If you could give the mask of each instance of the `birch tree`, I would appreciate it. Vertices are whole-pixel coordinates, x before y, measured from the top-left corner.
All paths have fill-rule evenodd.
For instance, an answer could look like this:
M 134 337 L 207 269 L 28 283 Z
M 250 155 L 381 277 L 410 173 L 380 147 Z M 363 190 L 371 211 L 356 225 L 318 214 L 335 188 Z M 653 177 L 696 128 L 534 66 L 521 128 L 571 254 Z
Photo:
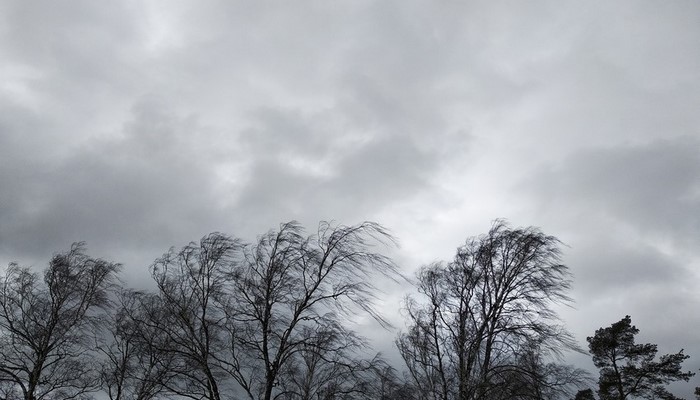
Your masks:
M 229 373 L 252 400 L 270 400 L 274 398 L 303 399 L 324 390 L 344 391 L 347 387 L 330 388 L 330 381 L 320 378 L 337 374 L 336 377 L 351 376 L 370 366 L 351 357 L 353 353 L 359 354 L 367 347 L 355 334 L 344 327 L 343 318 L 362 313 L 369 315 L 381 324 L 388 324 L 373 305 L 377 290 L 373 282 L 379 276 L 397 277 L 397 268 L 391 260 L 377 251 L 374 246 L 391 244 L 393 239 L 384 228 L 377 224 L 368 222 L 353 226 L 334 226 L 328 223 L 321 223 L 317 234 L 306 236 L 299 224 L 292 222 L 261 236 L 253 246 L 246 246 L 243 261 L 234 272 L 233 283 L 227 317 L 229 339 L 230 359 L 224 360 Z
M 497 220 L 487 234 L 469 239 L 458 250 L 454 259 L 447 263 L 435 263 L 422 268 L 418 275 L 418 289 L 420 297 L 407 299 L 408 331 L 397 337 L 397 344 L 422 400 L 465 400 L 494 398 L 496 391 L 504 390 L 505 377 L 518 373 L 525 373 L 518 363 L 529 349 L 531 343 L 536 342 L 541 350 L 554 356 L 560 354 L 562 350 L 576 348 L 573 338 L 562 326 L 553 310 L 553 305 L 569 303 L 570 272 L 560 259 L 561 252 L 559 240 L 534 228 L 513 229 Z
M 13 264 L 8 267 L 0 283 L 0 387 L 6 398 L 19 398 L 27 400 L 86 398 L 87 394 L 99 388 L 98 366 L 95 362 L 94 353 L 95 334 L 99 329 L 109 305 L 109 292 L 120 268 L 118 264 L 90 257 L 85 254 L 83 243 L 73 244 L 69 251 L 54 255 L 42 278 L 31 269 Z

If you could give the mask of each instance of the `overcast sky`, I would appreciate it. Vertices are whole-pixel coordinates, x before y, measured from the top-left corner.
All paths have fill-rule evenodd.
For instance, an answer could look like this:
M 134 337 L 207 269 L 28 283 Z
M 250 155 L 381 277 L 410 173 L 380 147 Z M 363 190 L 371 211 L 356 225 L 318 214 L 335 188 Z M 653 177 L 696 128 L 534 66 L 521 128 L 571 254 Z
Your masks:
M 125 263 L 124 280 L 137 285 L 147 274 L 147 266 L 171 246 L 180 246 L 216 230 L 250 240 L 285 221 L 299 220 L 313 231 L 319 220 L 335 220 L 346 225 L 372 219 L 390 228 L 402 244 L 393 254 L 407 273 L 428 262 L 450 259 L 467 237 L 487 232 L 494 218 L 506 218 L 515 226 L 536 226 L 567 243 L 564 260 L 574 274 L 574 307 L 562 314 L 583 347 L 587 336 L 629 314 L 641 332 L 639 340 L 659 343 L 661 351 L 687 350 L 687 368 L 700 369 L 700 135 L 700 1 L 464 1 L 336 1 L 292 2 L 172 1 L 0 1 L 0 260 L 44 267 L 50 255 L 84 239 L 91 254 Z M 400 294 L 387 287 L 386 314 L 400 323 Z

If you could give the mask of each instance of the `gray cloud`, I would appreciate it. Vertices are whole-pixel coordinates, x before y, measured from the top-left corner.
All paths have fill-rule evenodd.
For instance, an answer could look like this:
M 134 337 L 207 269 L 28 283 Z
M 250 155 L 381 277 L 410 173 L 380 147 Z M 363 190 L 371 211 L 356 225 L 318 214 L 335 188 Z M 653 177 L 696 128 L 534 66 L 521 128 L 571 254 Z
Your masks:
M 0 228 L 0 241 L 7 252 L 11 251 L 17 256 L 37 254 L 43 256 L 68 246 L 73 241 L 85 240 L 96 245 L 97 249 L 118 258 L 125 247 L 134 250 L 160 248 L 164 251 L 171 245 L 196 238 L 191 236 L 207 233 L 200 228 L 216 229 L 216 198 L 212 183 L 215 178 L 208 170 L 208 160 L 203 155 L 202 130 L 193 119 L 183 119 L 170 115 L 158 103 L 144 102 L 134 107 L 132 119 L 126 123 L 121 137 L 90 141 L 78 152 L 71 156 L 52 158 L 49 150 L 28 169 L 3 168 L 4 194 L 0 215 L 4 222 Z M 22 132 L 10 132 L 10 136 L 21 137 Z M 18 154 L 16 162 L 25 158 L 25 154 Z
M 646 144 L 583 150 L 570 157 L 559 167 L 553 169 L 541 176 L 536 190 L 540 193 L 544 202 L 543 207 L 578 211 L 584 215 L 591 215 L 606 219 L 615 224 L 627 224 L 640 234 L 663 235 L 680 244 L 696 243 L 700 236 L 700 143 L 696 137 L 681 136 L 673 138 L 657 140 Z
M 250 165 L 250 173 L 238 203 L 234 206 L 236 210 L 243 210 L 258 218 L 271 214 L 278 218 L 283 214 L 307 221 L 333 217 L 334 210 L 342 210 L 347 219 L 358 220 L 398 201 L 431 189 L 430 178 L 439 171 L 444 160 L 444 144 L 425 144 L 409 135 L 397 134 L 389 129 L 375 129 L 370 136 L 350 124 L 341 122 L 345 115 L 332 111 L 316 116 L 305 116 L 298 112 L 266 109 L 256 113 L 258 126 L 246 131 L 241 144 L 249 153 L 261 155 Z M 449 135 L 439 132 L 431 138 L 437 141 L 450 140 Z
M 696 326 L 700 321 L 694 311 L 700 304 L 695 288 L 699 276 L 696 270 L 700 256 L 695 248 L 700 235 L 700 198 L 698 190 L 700 186 L 700 143 L 694 135 L 661 138 L 644 143 L 591 147 L 576 151 L 559 163 L 542 170 L 518 187 L 534 196 L 540 218 L 555 231 L 566 232 L 565 237 L 570 247 L 565 260 L 575 274 L 574 291 L 576 310 L 564 312 L 581 342 L 599 327 L 616 321 L 629 314 L 644 334 L 643 340 L 658 343 L 667 353 L 684 347 L 689 355 L 700 353 L 700 343 L 692 332 L 680 327 Z

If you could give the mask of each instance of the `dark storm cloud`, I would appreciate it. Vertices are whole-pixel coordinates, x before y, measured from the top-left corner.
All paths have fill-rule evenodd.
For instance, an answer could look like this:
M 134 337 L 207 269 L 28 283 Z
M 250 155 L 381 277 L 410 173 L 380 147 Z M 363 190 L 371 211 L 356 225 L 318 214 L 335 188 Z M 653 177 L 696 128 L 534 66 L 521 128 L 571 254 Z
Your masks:
M 431 189 L 431 181 L 455 156 L 469 152 L 463 125 L 451 126 L 438 104 L 446 104 L 453 95 L 441 76 L 443 70 L 456 68 L 448 62 L 455 43 L 421 31 L 438 29 L 441 15 L 432 11 L 417 23 L 410 12 L 396 14 L 385 5 L 352 6 L 344 16 L 336 7 L 269 9 L 258 5 L 217 10 L 180 3 L 166 12 L 151 7 L 145 10 L 123 5 L 106 8 L 76 2 L 66 8 L 8 3 L 5 7 L 8 28 L 3 37 L 3 54 L 13 61 L 12 92 L 5 92 L 3 126 L 4 153 L 2 219 L 0 234 L 5 257 L 40 259 L 77 239 L 120 260 L 137 259 L 150 250 L 153 255 L 216 228 L 249 237 L 294 217 L 312 225 L 319 219 L 333 219 L 350 223 L 379 216 L 384 209 Z M 25 35 L 21 29 L 30 20 L 39 27 Z M 125 254 L 135 250 L 140 256 L 121 256 L 119 248 Z
M 335 80 L 355 70 L 347 61 L 357 59 L 353 52 L 336 59 L 329 49 L 355 46 L 363 41 L 353 37 L 354 28 L 332 35 L 315 34 L 333 25 L 326 17 L 336 11 L 321 6 L 305 23 L 257 6 L 232 12 L 223 20 L 201 7 L 176 6 L 173 14 L 121 5 L 105 7 L 80 2 L 61 7 L 49 4 L 6 3 L 3 7 L 5 24 L 1 51 L 9 63 L 11 90 L 3 93 L 3 144 L 2 245 L 9 257 L 43 257 L 74 240 L 86 240 L 100 247 L 145 248 L 182 241 L 181 231 L 196 236 L 225 224 L 217 208 L 224 208 L 233 222 L 260 219 L 266 228 L 293 217 L 340 218 L 338 204 L 357 206 L 357 218 L 397 190 L 403 196 L 410 193 L 408 186 L 424 184 L 436 162 L 410 137 L 404 139 L 396 132 L 418 124 L 418 115 L 433 115 L 418 102 L 411 107 L 405 100 L 416 96 L 388 85 L 382 94 L 366 95 L 348 79 L 340 79 L 345 99 L 328 103 L 327 121 L 305 121 L 305 115 L 318 113 L 301 103 L 298 118 L 274 106 L 256 106 L 269 101 L 265 92 L 269 86 L 273 97 L 296 89 L 298 98 L 334 96 L 331 80 L 318 86 L 316 71 Z M 366 73 L 386 76 L 413 50 L 397 45 L 398 55 L 385 60 L 380 72 L 372 63 Z M 222 193 L 234 202 L 219 196 L 221 167 L 244 171 Z M 256 107 L 260 109 L 253 129 L 231 120 Z M 238 142 L 236 128 L 252 131 L 253 136 Z M 351 142 L 348 154 L 344 138 L 348 133 L 365 137 Z M 354 116 L 343 108 L 351 102 L 357 106 Z M 316 182 L 313 167 L 327 175 Z M 401 125 L 384 121 L 403 117 Z M 288 27 L 299 31 L 301 36 L 289 35 Z M 208 116 L 203 124 L 197 118 L 202 112 Z M 189 23 L 178 24 L 178 18 L 187 16 Z M 307 15 L 295 6 L 287 11 Z M 400 30 L 390 41 L 398 45 Z M 394 103 L 401 97 L 403 104 L 399 111 Z M 255 28 L 258 23 L 268 26 L 268 30 Z M 377 138 L 372 131 L 383 130 Z M 381 44 L 372 51 L 378 55 Z
M 171 245 L 188 241 L 207 231 L 192 232 L 193 225 L 214 230 L 216 209 L 213 199 L 213 176 L 206 168 L 208 160 L 201 155 L 207 152 L 201 128 L 193 118 L 183 119 L 168 113 L 167 107 L 150 99 L 135 105 L 131 120 L 126 123 L 121 137 L 88 141 L 82 150 L 71 156 L 52 158 L 50 151 L 45 152 L 30 168 L 2 168 L 3 194 L 0 215 L 4 223 L 0 227 L 0 239 L 5 251 L 12 250 L 13 256 L 43 256 L 67 247 L 73 241 L 87 240 L 97 251 L 115 258 L 123 257 L 123 248 L 151 250 L 158 247 L 164 251 Z M 21 132 L 9 132 L 9 137 L 22 137 Z M 17 159 L 24 159 L 27 154 L 16 154 Z
M 696 137 L 683 136 L 673 138 L 661 139 L 642 144 L 582 150 L 565 160 L 562 165 L 541 177 L 541 184 L 536 190 L 541 193 L 547 207 L 567 210 L 606 219 L 612 223 L 628 225 L 639 233 L 664 236 L 681 245 L 695 243 L 700 239 L 700 141 Z
M 345 116 L 331 110 L 316 116 L 306 116 L 294 111 L 265 109 L 256 113 L 257 126 L 246 131 L 241 144 L 249 153 L 258 155 L 250 167 L 250 173 L 236 209 L 258 216 L 272 213 L 280 219 L 285 215 L 310 222 L 316 217 L 333 218 L 334 210 L 342 209 L 346 218 L 356 220 L 390 206 L 393 202 L 429 189 L 431 177 L 438 171 L 444 156 L 444 144 L 439 143 L 450 138 L 439 134 L 432 137 L 438 144 L 423 144 L 420 140 L 380 128 L 375 129 L 369 137 L 365 131 L 343 122 Z
M 696 248 L 700 235 L 700 141 L 694 136 L 670 136 L 666 138 L 626 144 L 592 147 L 575 152 L 528 181 L 530 194 L 534 194 L 542 219 L 555 231 L 566 232 L 567 249 L 565 260 L 575 274 L 573 295 L 576 300 L 576 310 L 565 312 L 572 328 L 582 340 L 600 326 L 612 323 L 629 314 L 645 335 L 645 340 L 660 343 L 668 352 L 683 348 L 693 356 L 700 354 L 700 343 L 693 334 L 681 327 L 700 325 L 700 317 L 694 312 L 700 305 L 696 290 L 700 257 Z M 700 365 L 695 359 L 691 365 Z
M 683 136 L 635 144 L 582 150 L 565 159 L 562 163 L 537 176 L 529 190 L 536 194 L 542 217 L 553 229 L 569 233 L 564 235 L 571 248 L 567 253 L 567 258 L 576 276 L 575 287 L 579 302 L 589 307 L 591 299 L 625 298 L 614 307 L 623 312 L 649 296 L 682 291 L 698 276 L 692 269 L 700 258 L 694 248 L 700 236 L 700 162 L 699 141 L 694 138 Z M 649 307 L 638 310 L 648 315 L 663 311 L 660 300 L 656 308 Z M 691 304 L 698 301 L 695 297 L 687 299 Z
M 681 262 L 661 252 L 651 245 L 635 241 L 627 244 L 623 237 L 615 241 L 604 234 L 578 242 L 577 247 L 568 251 L 568 259 L 575 269 L 576 283 L 576 292 L 582 301 L 613 295 L 633 296 L 657 286 L 669 288 L 674 287 L 677 282 L 684 282 L 694 277 Z
M 70 2 L 59 5 L 51 2 L 7 2 L 2 5 L 3 33 L 0 39 L 0 52 L 10 73 L 7 79 L 30 98 L 24 99 L 11 91 L 3 92 L 9 99 L 41 113 L 42 120 L 55 119 L 59 126 L 80 127 L 103 116 L 112 114 L 124 95 L 128 95 L 136 89 L 140 79 L 137 59 L 145 55 L 142 50 L 140 40 L 145 24 L 125 7 L 116 4 L 102 5 L 89 2 Z M 77 132 L 65 132 L 66 135 L 77 135 Z

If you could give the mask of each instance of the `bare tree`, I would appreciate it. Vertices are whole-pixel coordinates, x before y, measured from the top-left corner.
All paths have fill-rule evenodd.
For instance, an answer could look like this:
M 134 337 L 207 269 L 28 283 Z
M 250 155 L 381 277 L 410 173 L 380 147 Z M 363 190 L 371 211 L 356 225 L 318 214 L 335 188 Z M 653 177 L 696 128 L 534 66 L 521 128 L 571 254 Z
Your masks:
M 497 377 L 498 384 L 490 392 L 489 399 L 518 400 L 553 400 L 565 398 L 570 398 L 576 394 L 577 390 L 590 384 L 592 380 L 588 372 L 582 369 L 560 363 L 549 361 L 550 357 L 542 350 L 537 342 L 530 343 L 516 355 L 514 364 L 507 364 L 495 369 L 494 373 Z
M 373 246 L 391 244 L 394 239 L 380 226 L 371 222 L 349 227 L 320 224 L 318 235 L 304 236 L 300 224 L 288 223 L 281 226 L 280 230 L 261 236 L 255 244 L 245 245 L 225 235 L 214 233 L 177 251 L 172 249 L 152 264 L 151 271 L 158 288 L 157 294 L 123 292 L 111 332 L 111 338 L 98 346 L 105 357 L 102 370 L 103 385 L 112 400 L 136 399 L 145 400 L 164 395 L 213 400 L 241 395 L 254 399 L 350 399 L 367 398 L 380 380 L 378 371 L 387 365 L 379 356 L 368 357 L 368 344 L 350 329 L 343 317 L 362 311 L 387 326 L 373 305 L 375 290 L 371 280 L 378 275 L 396 276 L 396 266 L 386 257 L 374 251 Z
M 179 251 L 172 249 L 151 266 L 152 275 L 156 282 L 162 307 L 156 309 L 164 311 L 149 315 L 141 321 L 147 329 L 156 331 L 164 340 L 166 347 L 158 350 L 169 353 L 174 359 L 169 368 L 173 378 L 162 384 L 169 393 L 194 399 L 221 400 L 221 386 L 225 375 L 219 364 L 216 354 L 224 353 L 226 349 L 223 331 L 225 316 L 222 308 L 225 292 L 224 288 L 231 276 L 230 271 L 240 245 L 236 240 L 219 233 L 211 233 L 198 243 L 191 243 Z
M 416 392 L 415 387 L 410 379 L 406 379 L 406 376 L 400 376 L 395 368 L 387 364 L 379 364 L 375 369 L 375 375 L 372 379 L 374 388 L 373 392 L 375 394 L 374 398 L 378 400 L 415 400 L 419 397 Z
M 350 349 L 364 350 L 365 346 L 355 335 L 344 328 L 340 317 L 360 312 L 367 313 L 382 324 L 387 324 L 372 304 L 376 291 L 372 281 L 378 274 L 394 277 L 398 270 L 391 260 L 375 251 L 372 245 L 393 243 L 393 239 L 381 225 L 368 222 L 353 226 L 335 226 L 321 222 L 317 235 L 305 236 L 300 225 L 293 222 L 282 225 L 278 231 L 261 236 L 255 245 L 246 247 L 243 261 L 234 272 L 233 283 L 227 317 L 230 356 L 229 360 L 221 360 L 230 374 L 251 399 L 302 399 L 323 390 L 334 390 L 338 393 L 358 388 L 339 387 L 331 388 L 332 381 L 324 380 L 324 376 L 346 377 L 360 372 L 363 364 L 350 358 Z
M 0 282 L 0 387 L 6 398 L 21 398 L 27 400 L 84 398 L 99 387 L 99 378 L 92 355 L 94 340 L 93 335 L 99 327 L 103 312 L 109 305 L 108 294 L 120 265 L 87 256 L 81 243 L 73 245 L 68 252 L 55 255 L 44 273 L 43 283 L 31 269 L 11 264 Z
M 389 386 L 395 383 L 388 374 L 389 367 L 385 360 L 378 354 L 371 358 L 366 356 L 368 344 L 355 333 L 346 329 L 336 321 L 330 320 L 325 324 L 314 327 L 302 327 L 302 336 L 307 340 L 298 347 L 295 357 L 291 358 L 280 373 L 279 384 L 279 396 L 288 399 L 310 400 L 319 399 L 361 399 L 380 398 L 396 389 Z
M 406 308 L 410 322 L 408 332 L 401 334 L 396 340 L 397 347 L 408 369 L 409 374 L 415 385 L 419 400 L 446 400 L 450 398 L 456 380 L 454 367 L 450 365 L 450 352 L 454 345 L 449 342 L 450 338 L 447 334 L 441 315 L 441 306 L 443 299 L 447 294 L 442 279 L 444 274 L 442 268 L 439 264 L 434 264 L 421 270 L 418 275 L 420 292 L 429 298 L 429 304 L 424 305 L 417 303 L 414 299 L 408 298 Z
M 118 301 L 119 307 L 113 316 L 107 338 L 98 342 L 97 348 L 104 356 L 101 372 L 103 387 L 111 400 L 149 400 L 161 397 L 167 392 L 166 387 L 170 384 L 174 376 L 172 372 L 176 359 L 170 339 L 153 321 L 163 321 L 168 312 L 166 307 L 158 296 L 136 291 L 127 290 L 120 293 Z
M 588 388 L 589 389 L 583 389 L 578 391 L 573 399 L 574 400 L 596 400 L 595 397 L 594 393 L 592 389 Z
M 418 289 L 425 301 L 408 298 L 406 305 L 409 322 L 408 331 L 397 338 L 397 344 L 422 399 L 464 400 L 497 398 L 495 390 L 503 390 L 504 371 L 517 371 L 520 356 L 528 351 L 528 347 L 534 340 L 546 353 L 556 355 L 564 349 L 576 348 L 571 335 L 562 328 L 551 306 L 556 303 L 569 303 L 566 292 L 570 285 L 570 275 L 566 266 L 560 263 L 560 242 L 554 237 L 545 235 L 535 228 L 511 229 L 503 221 L 496 221 L 490 231 L 485 235 L 469 239 L 464 246 L 460 247 L 454 260 L 446 264 L 436 263 L 423 268 L 418 274 Z

